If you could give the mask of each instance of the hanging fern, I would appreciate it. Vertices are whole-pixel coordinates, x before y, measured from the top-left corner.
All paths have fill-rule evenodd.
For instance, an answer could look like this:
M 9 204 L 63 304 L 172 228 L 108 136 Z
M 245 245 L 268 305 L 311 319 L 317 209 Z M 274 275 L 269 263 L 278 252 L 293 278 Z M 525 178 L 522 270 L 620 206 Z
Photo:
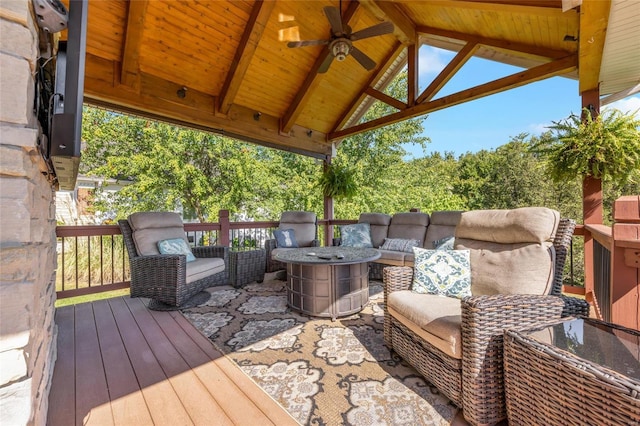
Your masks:
M 586 108 L 584 114 L 586 119 L 573 115 L 562 121 L 553 123 L 549 128 L 555 133 L 551 139 L 543 138 L 531 148 L 534 152 L 546 156 L 548 168 L 551 176 L 556 182 L 571 180 L 579 176 L 584 178 L 588 176 L 600 179 L 607 177 L 615 182 L 624 183 L 631 174 L 640 170 L 640 120 L 635 118 L 633 114 L 624 114 L 617 110 L 605 110 L 598 118 L 593 119 Z
M 318 184 L 325 196 L 338 199 L 345 198 L 347 199 L 353 197 L 357 191 L 357 186 L 355 180 L 356 170 L 346 166 L 342 166 L 334 163 L 329 165 L 324 171 L 321 176 Z

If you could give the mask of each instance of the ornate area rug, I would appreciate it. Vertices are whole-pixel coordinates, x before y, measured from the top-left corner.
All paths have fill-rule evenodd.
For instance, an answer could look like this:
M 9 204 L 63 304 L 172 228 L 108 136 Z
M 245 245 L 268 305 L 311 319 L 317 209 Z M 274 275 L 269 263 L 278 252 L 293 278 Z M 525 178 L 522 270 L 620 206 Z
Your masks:
M 370 304 L 358 314 L 333 321 L 299 314 L 287 308 L 283 281 L 266 281 L 261 284 L 252 284 L 240 289 L 225 286 L 210 288 L 211 298 L 203 305 L 182 310 L 184 315 L 263 389 L 284 407 L 302 425 L 450 425 L 457 411 L 447 398 L 434 392 L 430 384 L 383 344 L 383 295 L 381 282 L 370 283 Z

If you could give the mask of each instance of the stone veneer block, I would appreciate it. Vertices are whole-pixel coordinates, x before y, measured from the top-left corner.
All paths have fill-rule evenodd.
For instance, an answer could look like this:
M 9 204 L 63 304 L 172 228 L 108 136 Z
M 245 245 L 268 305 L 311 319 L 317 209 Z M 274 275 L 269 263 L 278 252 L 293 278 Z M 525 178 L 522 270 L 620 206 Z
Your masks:
M 17 124 L 30 125 L 35 122 L 35 118 L 33 114 L 34 81 L 31 75 L 31 70 L 29 62 L 25 60 L 4 53 L 0 53 L 0 68 L 2 71 L 0 74 L 0 87 L 2 87 L 2 98 L 0 112 L 0 121 L 4 122 Z
M 0 23 L 0 34 L 2 34 L 2 38 L 0 38 L 0 51 L 5 52 L 12 52 L 13 55 L 27 59 L 38 56 L 36 41 L 30 30 L 20 23 L 3 20 Z
M 39 132 L 37 129 L 25 127 L 17 127 L 13 125 L 0 125 L 0 144 L 5 145 L 9 145 L 22 147 L 28 150 L 35 149 Z

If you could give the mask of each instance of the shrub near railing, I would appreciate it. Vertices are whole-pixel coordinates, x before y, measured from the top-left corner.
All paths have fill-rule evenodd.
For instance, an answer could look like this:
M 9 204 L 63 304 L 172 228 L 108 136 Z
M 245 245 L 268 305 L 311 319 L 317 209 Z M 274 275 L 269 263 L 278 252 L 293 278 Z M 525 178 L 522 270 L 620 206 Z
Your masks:
M 56 291 L 59 297 L 64 297 L 127 287 L 130 278 L 129 269 L 129 263 L 122 237 L 118 226 L 59 226 L 57 230 L 58 241 L 57 246 L 57 258 Z

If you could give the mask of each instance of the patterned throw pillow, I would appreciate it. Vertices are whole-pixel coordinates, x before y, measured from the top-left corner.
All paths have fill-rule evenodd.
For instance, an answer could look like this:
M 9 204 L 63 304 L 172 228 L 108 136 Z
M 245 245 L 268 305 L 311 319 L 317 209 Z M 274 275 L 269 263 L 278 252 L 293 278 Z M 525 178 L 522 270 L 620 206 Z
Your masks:
M 299 247 L 297 241 L 295 237 L 295 229 L 286 229 L 284 230 L 274 230 L 274 235 L 276 239 L 276 246 L 280 248 L 295 248 Z
M 341 246 L 363 248 L 371 248 L 373 247 L 371 239 L 369 223 L 359 223 L 355 224 L 340 226 Z
M 186 261 L 191 262 L 196 260 L 196 257 L 193 255 L 189 246 L 184 239 L 180 238 L 173 239 L 169 239 L 160 241 L 157 243 L 159 252 L 162 254 L 181 254 L 186 255 Z
M 452 250 L 454 249 L 454 245 L 455 237 L 453 236 L 448 236 L 433 242 L 434 248 L 437 250 Z
M 415 259 L 414 274 L 412 286 L 412 290 L 417 293 L 424 293 L 442 295 L 451 297 L 462 298 L 466 296 L 471 296 L 470 259 L 470 250 L 430 250 L 419 248 L 414 248 Z
M 420 245 L 420 241 L 415 239 L 403 239 L 385 238 L 384 242 L 380 248 L 382 250 L 405 252 L 412 253 L 414 247 L 418 247 Z

